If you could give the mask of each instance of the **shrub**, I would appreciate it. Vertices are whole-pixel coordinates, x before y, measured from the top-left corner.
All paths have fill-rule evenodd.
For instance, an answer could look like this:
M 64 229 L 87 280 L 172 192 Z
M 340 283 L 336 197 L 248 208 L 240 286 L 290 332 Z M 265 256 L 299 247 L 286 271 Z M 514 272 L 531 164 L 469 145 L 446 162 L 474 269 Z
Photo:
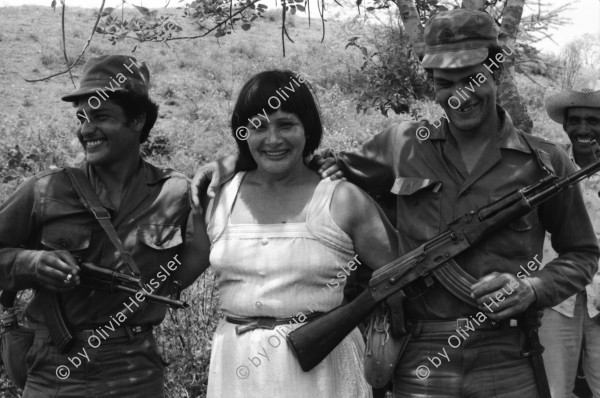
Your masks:
M 361 51 L 364 61 L 358 74 L 364 81 L 364 86 L 357 92 L 357 112 L 375 109 L 386 117 L 390 109 L 397 114 L 411 112 L 411 108 L 416 99 L 432 98 L 433 90 L 419 62 L 413 55 L 403 31 L 400 27 L 389 26 L 382 28 L 373 28 L 365 46 L 359 43 L 359 37 L 352 37 L 346 47 L 355 47 Z

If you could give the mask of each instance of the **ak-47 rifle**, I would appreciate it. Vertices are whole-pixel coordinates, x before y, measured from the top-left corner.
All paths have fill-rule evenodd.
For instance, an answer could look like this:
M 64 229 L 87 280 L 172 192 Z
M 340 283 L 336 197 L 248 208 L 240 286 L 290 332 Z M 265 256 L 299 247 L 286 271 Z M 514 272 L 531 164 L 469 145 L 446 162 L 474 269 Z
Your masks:
M 177 289 L 175 298 L 146 293 L 145 291 L 141 289 L 142 285 L 140 278 L 121 273 L 110 269 L 99 267 L 78 257 L 75 257 L 81 270 L 80 274 L 81 286 L 97 290 L 122 293 L 128 294 L 133 297 L 137 294 L 141 294 L 150 302 L 166 305 L 176 309 L 188 308 L 189 306 L 186 302 L 179 300 L 180 289 Z
M 142 288 L 143 284 L 140 278 L 97 266 L 79 257 L 74 256 L 81 270 L 79 274 L 81 282 L 80 286 L 96 290 L 127 294 L 133 297 L 140 294 L 148 301 L 169 306 L 178 309 L 190 307 L 186 302 L 179 300 L 180 289 L 178 287 L 174 297 L 169 297 L 146 293 Z M 39 294 L 43 295 L 42 299 L 46 321 L 51 338 L 61 353 L 68 352 L 74 341 L 74 337 L 65 319 L 56 293 L 43 289 Z M 2 313 L 0 317 L 0 327 L 1 331 L 10 330 L 18 327 L 18 315 L 14 307 L 17 291 L 3 291 L 0 295 L 0 309 Z
M 410 283 L 427 276 L 433 271 L 466 250 L 482 241 L 510 222 L 528 213 L 534 208 L 565 189 L 570 188 L 580 181 L 600 171 L 600 159 L 569 176 L 561 178 L 555 175 L 549 175 L 537 182 L 508 194 L 486 206 L 468 213 L 450 224 L 448 230 L 374 272 L 370 281 L 369 288 L 348 304 L 334 309 L 305 325 L 291 332 L 287 337 L 289 343 L 304 371 L 309 371 L 322 361 L 375 307 L 381 301 L 393 295 L 400 295 L 400 299 L 406 297 L 404 290 Z

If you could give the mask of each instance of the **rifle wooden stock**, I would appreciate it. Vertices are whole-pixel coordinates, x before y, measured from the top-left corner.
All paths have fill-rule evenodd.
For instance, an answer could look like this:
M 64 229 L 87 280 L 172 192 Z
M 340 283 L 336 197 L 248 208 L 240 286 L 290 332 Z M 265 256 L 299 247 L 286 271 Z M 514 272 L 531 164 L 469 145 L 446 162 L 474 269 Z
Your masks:
M 287 339 L 300 364 L 303 371 L 309 371 L 321 362 L 359 323 L 363 319 L 374 309 L 377 303 L 368 290 L 364 290 L 355 300 L 346 305 L 338 307 L 326 313 L 307 324 L 297 329 L 288 335 Z

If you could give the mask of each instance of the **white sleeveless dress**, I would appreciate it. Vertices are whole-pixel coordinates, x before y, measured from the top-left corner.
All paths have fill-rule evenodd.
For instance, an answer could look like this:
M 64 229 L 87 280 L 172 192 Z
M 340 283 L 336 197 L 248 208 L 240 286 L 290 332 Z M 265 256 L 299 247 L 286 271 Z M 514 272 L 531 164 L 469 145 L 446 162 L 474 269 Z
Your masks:
M 292 324 L 277 326 L 274 330 L 256 329 L 237 335 L 234 324 L 221 320 L 213 337 L 207 398 L 360 398 L 373 396 L 364 376 L 363 362 L 364 344 L 357 328 L 323 361 L 309 372 L 302 371 L 285 338 L 288 333 L 302 325 L 306 315 L 315 312 L 326 312 L 341 304 L 348 265 L 355 260 L 352 240 L 332 220 L 329 209 L 334 190 L 339 181 L 323 180 L 317 186 L 308 210 L 306 222 L 274 224 L 231 224 L 230 215 L 245 173 L 238 173 L 231 181 L 223 186 L 206 226 L 211 244 L 210 262 L 216 272 L 223 314 L 236 317 L 252 317 L 265 316 L 283 318 L 296 317 Z

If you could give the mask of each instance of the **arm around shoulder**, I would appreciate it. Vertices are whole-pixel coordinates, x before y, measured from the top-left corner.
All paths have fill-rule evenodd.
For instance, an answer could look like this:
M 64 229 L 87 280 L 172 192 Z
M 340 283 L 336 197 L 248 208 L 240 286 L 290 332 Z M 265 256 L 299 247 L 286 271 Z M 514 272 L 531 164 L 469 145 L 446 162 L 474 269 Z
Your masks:
M 356 184 L 363 189 L 369 192 L 384 189 L 388 190 L 393 186 L 396 170 L 397 162 L 400 152 L 399 146 L 400 141 L 400 137 L 405 129 L 405 123 L 399 125 L 395 125 L 374 136 L 369 140 L 357 151 L 350 152 L 346 151 L 339 152 L 337 157 L 338 163 L 347 179 Z
M 210 242 L 206 230 L 206 226 L 202 214 L 192 211 L 189 216 L 187 223 L 186 237 L 185 242 L 180 252 L 182 266 L 178 268 L 174 276 L 175 280 L 179 281 L 183 289 L 188 287 L 207 269 L 210 264 L 209 260 L 210 250 Z
M 190 188 L 191 200 L 194 210 L 200 210 L 202 197 L 205 194 L 213 198 L 219 186 L 233 177 L 239 168 L 245 166 L 239 156 L 235 155 L 229 155 L 199 167 L 194 176 Z

